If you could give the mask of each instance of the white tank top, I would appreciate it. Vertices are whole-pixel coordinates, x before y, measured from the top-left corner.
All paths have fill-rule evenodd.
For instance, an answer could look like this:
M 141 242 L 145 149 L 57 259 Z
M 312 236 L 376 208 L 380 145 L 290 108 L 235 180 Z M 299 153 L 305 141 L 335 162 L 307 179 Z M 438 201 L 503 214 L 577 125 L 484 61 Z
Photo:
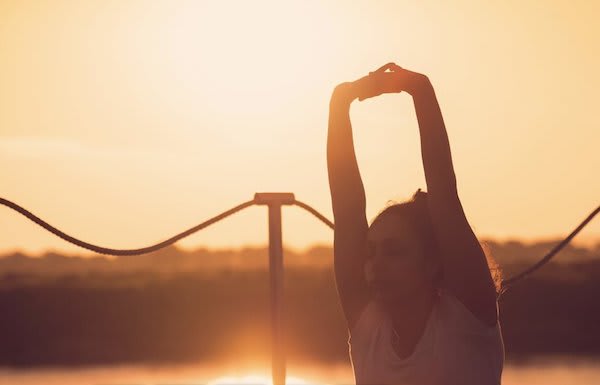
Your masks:
M 356 384 L 433 385 L 443 384 L 448 385 L 500 385 L 504 359 L 504 347 L 499 323 L 492 327 L 487 326 L 473 315 L 458 299 L 448 292 L 442 291 L 439 299 L 432 309 L 424 332 L 411 355 L 405 358 L 399 358 L 392 345 L 394 335 L 391 319 L 376 301 L 372 300 L 366 305 L 349 334 L 348 342 L 351 361 L 354 372 Z

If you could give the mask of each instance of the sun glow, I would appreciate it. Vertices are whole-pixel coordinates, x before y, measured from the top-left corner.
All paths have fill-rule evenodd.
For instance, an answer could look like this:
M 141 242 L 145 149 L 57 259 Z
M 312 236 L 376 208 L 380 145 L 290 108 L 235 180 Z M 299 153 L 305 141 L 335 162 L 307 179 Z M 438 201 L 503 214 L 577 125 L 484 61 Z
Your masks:
M 263 375 L 248 375 L 244 376 L 226 376 L 220 377 L 214 380 L 209 382 L 208 385 L 230 385 L 234 384 L 245 385 L 272 385 L 273 383 L 271 378 L 267 376 Z M 286 379 L 286 384 L 293 385 L 308 385 L 315 384 L 317 383 L 309 382 L 297 377 L 288 376 Z
M 170 19 L 171 23 L 165 28 L 164 43 L 168 48 L 164 66 L 170 68 L 182 88 L 202 98 L 207 107 L 222 112 L 238 114 L 263 109 L 268 106 L 270 110 L 278 110 L 293 99 L 304 94 L 316 84 L 321 84 L 327 80 L 322 64 L 331 65 L 334 29 L 325 8 L 317 3 L 264 1 L 238 2 L 234 5 L 224 2 L 191 5 L 184 8 Z

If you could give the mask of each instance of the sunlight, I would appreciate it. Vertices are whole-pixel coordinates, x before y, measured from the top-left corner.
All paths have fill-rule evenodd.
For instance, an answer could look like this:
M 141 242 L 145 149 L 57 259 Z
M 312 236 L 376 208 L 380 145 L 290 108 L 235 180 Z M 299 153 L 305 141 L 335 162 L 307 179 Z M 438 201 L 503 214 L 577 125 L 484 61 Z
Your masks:
M 233 376 L 226 376 L 220 377 L 208 383 L 210 385 L 224 385 L 228 384 L 251 385 L 273 385 L 272 379 L 268 376 L 260 375 L 247 375 L 239 377 Z M 286 384 L 293 385 L 308 385 L 313 384 L 302 379 L 295 377 L 286 377 Z
M 293 98 L 305 93 L 314 85 L 326 81 L 325 73 L 321 68 L 323 64 L 332 65 L 332 33 L 334 29 L 323 5 L 300 2 L 280 2 L 272 0 L 235 3 L 235 7 L 226 2 L 193 3 L 172 18 L 164 42 L 170 49 L 170 56 L 163 58 L 182 86 L 192 94 L 204 93 L 203 101 L 211 108 L 223 112 L 241 114 L 267 107 L 272 110 L 278 110 Z M 206 98 L 206 90 L 210 90 L 210 98 Z

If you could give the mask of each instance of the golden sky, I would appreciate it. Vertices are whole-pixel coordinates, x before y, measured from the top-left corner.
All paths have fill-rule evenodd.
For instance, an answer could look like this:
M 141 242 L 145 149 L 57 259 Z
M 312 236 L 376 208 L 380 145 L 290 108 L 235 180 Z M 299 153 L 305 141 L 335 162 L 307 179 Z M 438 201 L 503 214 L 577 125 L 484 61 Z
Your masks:
M 69 234 L 106 247 L 137 248 L 161 241 L 253 197 L 256 191 L 289 191 L 332 218 L 325 157 L 328 101 L 332 88 L 339 82 L 353 80 L 389 61 L 428 75 L 435 87 L 449 134 L 461 200 L 474 231 L 481 237 L 534 239 L 567 235 L 600 201 L 600 122 L 597 97 L 600 86 L 600 2 L 574 1 L 338 1 L 19 1 L 0 0 L 0 196 L 18 203 Z M 416 121 L 410 96 L 399 93 L 352 104 L 352 115 L 357 155 L 367 194 L 367 216 L 371 219 L 389 199 L 407 199 L 418 187 L 425 188 Z M 178 243 L 178 247 L 255 245 L 267 242 L 267 213 L 264 207 L 252 207 Z M 48 249 L 81 254 L 88 253 L 57 238 L 3 205 L 0 210 L 0 253 L 18 249 L 35 254 Z M 297 207 L 283 208 L 284 243 L 296 248 L 333 241 L 333 232 Z M 582 240 L 600 237 L 600 221 L 595 221 L 581 233 Z

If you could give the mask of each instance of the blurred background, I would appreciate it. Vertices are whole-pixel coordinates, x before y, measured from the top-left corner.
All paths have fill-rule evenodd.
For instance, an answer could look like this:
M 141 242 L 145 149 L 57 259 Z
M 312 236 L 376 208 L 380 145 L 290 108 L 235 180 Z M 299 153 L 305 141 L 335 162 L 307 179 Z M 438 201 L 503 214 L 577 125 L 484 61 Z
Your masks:
M 269 376 L 270 352 L 268 247 L 248 247 L 229 249 L 199 248 L 189 252 L 170 246 L 160 251 L 140 256 L 119 258 L 67 256 L 50 252 L 38 258 L 18 253 L 4 255 L 0 260 L 0 366 L 0 381 L 43 383 L 54 377 L 58 383 L 122 384 L 127 383 L 200 383 L 195 381 L 215 381 L 228 374 Z M 543 384 L 594 383 L 599 379 L 600 334 L 597 329 L 600 319 L 597 296 L 600 291 L 600 247 L 588 248 L 570 245 L 553 261 L 530 278 L 516 285 L 500 299 L 501 322 L 507 358 L 504 384 Z M 332 247 L 316 245 L 302 252 L 285 248 L 285 297 L 286 347 L 291 376 L 313 383 L 347 384 L 354 383 L 348 354 L 347 331 L 337 296 L 332 265 Z M 526 244 L 515 241 L 499 243 L 490 240 L 486 242 L 508 277 L 524 269 L 554 245 L 550 242 Z
M 0 196 L 18 203 L 63 231 L 89 242 L 112 248 L 135 248 L 153 244 L 251 198 L 256 191 L 290 191 L 332 219 L 325 158 L 328 100 L 334 85 L 361 77 L 389 61 L 429 76 L 435 88 L 448 130 L 462 204 L 476 234 L 486 240 L 507 277 L 536 260 L 573 229 L 598 203 L 600 188 L 600 121 L 595 111 L 600 78 L 600 27 L 596 21 L 600 3 L 585 1 L 506 1 L 498 4 L 473 1 L 170 1 L 0 1 Z M 267 211 L 254 206 L 179 242 L 177 246 L 139 257 L 107 258 L 74 247 L 4 207 L 0 217 L 0 383 L 164 383 L 251 382 L 269 375 Z M 504 296 L 499 306 L 508 357 L 503 383 L 598 383 L 600 306 L 594 300 L 599 292 L 600 221 L 595 220 L 551 264 Z M 286 272 L 286 303 L 290 373 L 300 383 L 353 383 L 345 331 L 332 273 L 332 231 L 301 210 L 285 207 L 283 217 Z M 354 103 L 351 110 L 356 151 L 367 195 L 367 217 L 372 218 L 390 200 L 403 200 L 425 185 L 421 162 L 418 129 L 410 97 L 402 93 Z

